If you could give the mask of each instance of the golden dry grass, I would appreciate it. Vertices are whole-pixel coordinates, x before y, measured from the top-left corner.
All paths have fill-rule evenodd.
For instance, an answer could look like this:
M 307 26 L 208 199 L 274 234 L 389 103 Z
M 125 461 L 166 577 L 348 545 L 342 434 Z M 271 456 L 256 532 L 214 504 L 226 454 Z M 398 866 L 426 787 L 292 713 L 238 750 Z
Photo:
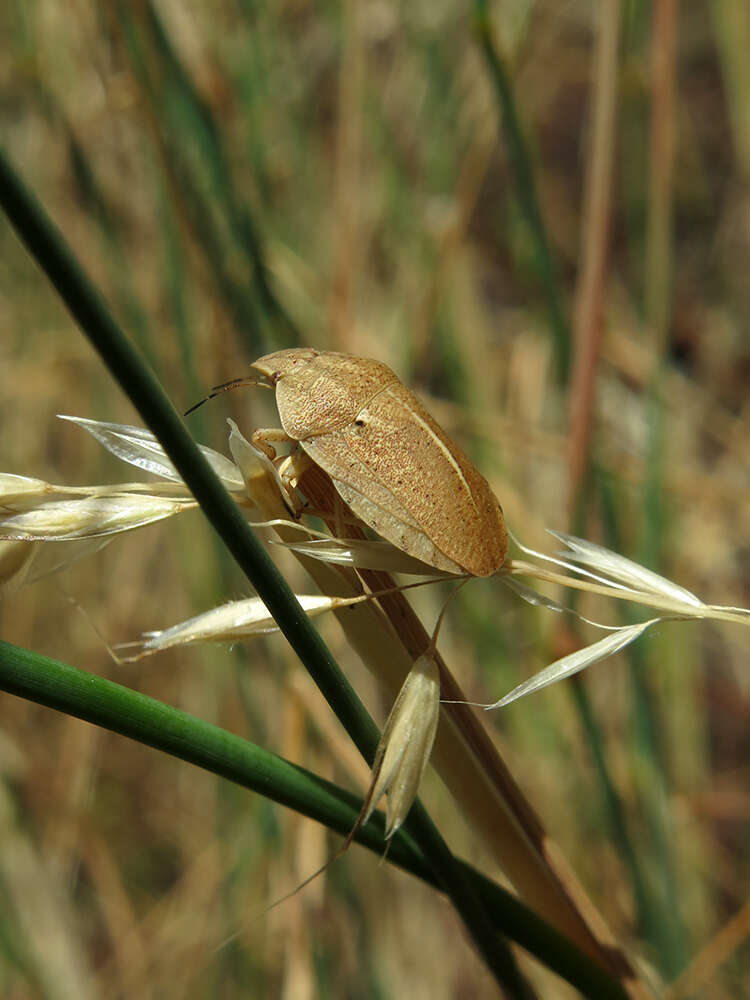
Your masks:
M 0 10 L 2 130 L 9 152 L 106 294 L 118 318 L 151 357 L 176 404 L 187 407 L 209 385 L 243 373 L 251 357 L 292 342 L 287 327 L 260 305 L 235 209 L 245 205 L 258 230 L 275 294 L 308 344 L 380 358 L 427 398 L 438 420 L 471 451 L 500 498 L 511 528 L 529 544 L 551 548 L 542 528 L 569 526 L 569 397 L 555 379 L 554 351 L 489 79 L 464 5 L 349 2 L 339 7 L 162 2 L 157 6 L 170 43 L 223 137 L 225 171 L 149 26 L 146 4 L 19 2 Z M 456 917 L 432 892 L 356 850 L 305 891 L 262 917 L 263 909 L 314 870 L 332 847 L 323 830 L 194 768 L 5 694 L 0 698 L 2 785 L 0 804 L 0 993 L 10 997 L 493 996 L 492 982 L 462 937 Z M 600 470 L 590 484 L 586 534 L 650 564 L 712 603 L 750 605 L 749 417 L 750 91 L 746 68 L 750 21 L 741 0 L 680 5 L 674 105 L 650 69 L 652 28 L 647 11 L 629 5 L 621 36 L 610 239 L 602 290 L 602 338 L 586 454 Z M 619 938 L 667 981 L 741 909 L 750 883 L 747 640 L 730 627 L 667 625 L 639 645 L 637 659 L 599 665 L 584 682 L 654 911 L 677 916 L 661 935 L 638 921 L 632 881 L 613 832 L 581 719 L 566 685 L 532 698 L 489 721 L 517 778 Z M 116 669 L 99 638 L 123 642 L 246 591 L 195 514 L 121 539 L 91 561 L 19 592 L 0 605 L 1 637 L 115 679 L 232 729 L 346 785 L 364 789 L 367 772 L 279 637 L 234 650 L 191 650 Z M 55 420 L 58 411 L 129 423 L 138 421 L 7 226 L 1 226 L 0 269 L 3 333 L 0 343 L 1 470 L 79 484 L 128 478 L 123 468 L 74 428 Z M 511 4 L 495 24 L 535 155 L 539 190 L 569 313 L 580 285 L 591 108 L 596 22 L 589 5 Z M 579 640 L 558 617 L 520 605 L 492 581 L 468 585 L 448 616 L 440 646 L 470 696 L 490 701 Z M 205 443 L 224 450 L 227 412 L 246 430 L 274 422 L 268 399 L 248 390 L 216 401 L 195 423 Z M 720 999 L 746 995 L 750 951 L 741 932 L 720 964 L 710 956 L 700 995 Z M 429 780 L 424 798 L 454 848 L 477 861 L 476 847 L 443 790 Z M 322 630 L 366 702 L 383 718 L 379 695 L 331 623 Z M 655 106 L 675 131 L 674 169 L 660 188 L 654 165 L 667 154 L 648 134 Z M 438 596 L 424 593 L 415 601 L 429 629 L 437 616 Z M 540 978 L 542 996 L 563 996 L 559 982 Z M 606 604 L 586 608 L 615 620 Z

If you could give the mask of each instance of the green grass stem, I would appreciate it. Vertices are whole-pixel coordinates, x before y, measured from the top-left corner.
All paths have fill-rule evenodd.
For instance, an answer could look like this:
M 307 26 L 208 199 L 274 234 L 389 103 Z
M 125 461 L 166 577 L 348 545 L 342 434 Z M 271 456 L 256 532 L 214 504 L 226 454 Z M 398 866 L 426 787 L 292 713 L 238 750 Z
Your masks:
M 97 725 L 205 769 L 321 823 L 343 836 L 351 830 L 362 806 L 356 796 L 317 775 L 215 725 L 114 682 L 0 640 L 0 689 Z M 567 939 L 502 888 L 464 862 L 459 862 L 464 875 L 484 904 L 495 928 L 512 939 L 582 992 L 583 996 L 605 1000 L 625 1000 L 624 990 Z M 386 859 L 435 888 L 442 888 L 418 844 L 402 829 L 394 837 Z M 383 813 L 379 813 L 356 834 L 355 841 L 378 855 L 383 853 Z

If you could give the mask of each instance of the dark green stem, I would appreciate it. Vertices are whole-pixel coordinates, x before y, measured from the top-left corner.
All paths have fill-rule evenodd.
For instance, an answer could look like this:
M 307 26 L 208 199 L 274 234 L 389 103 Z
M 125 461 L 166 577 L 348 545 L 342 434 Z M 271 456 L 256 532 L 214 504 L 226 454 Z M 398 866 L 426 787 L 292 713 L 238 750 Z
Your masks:
M 352 829 L 362 803 L 352 794 L 292 763 L 231 733 L 170 706 L 108 680 L 0 640 L 0 689 L 97 725 L 170 754 L 252 790 L 319 822 L 344 836 Z M 458 865 L 488 911 L 495 928 L 510 937 L 588 997 L 606 1000 L 625 1000 L 624 989 L 564 937 L 506 891 L 460 860 Z M 419 845 L 407 834 L 399 830 L 389 849 L 388 860 L 433 886 L 441 888 Z M 356 834 L 356 841 L 379 855 L 383 850 L 383 816 L 379 813 Z

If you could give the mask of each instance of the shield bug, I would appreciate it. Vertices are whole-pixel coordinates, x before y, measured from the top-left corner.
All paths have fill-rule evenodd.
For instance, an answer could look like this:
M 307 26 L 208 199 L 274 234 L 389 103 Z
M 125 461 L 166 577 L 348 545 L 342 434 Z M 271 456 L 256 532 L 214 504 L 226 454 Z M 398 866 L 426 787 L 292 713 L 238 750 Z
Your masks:
M 451 573 L 490 576 L 502 566 L 507 552 L 507 535 L 502 510 L 487 481 L 391 369 L 377 361 L 340 353 L 292 348 L 266 355 L 250 366 L 275 386 L 277 406 L 283 430 L 258 430 L 253 438 L 259 442 L 296 441 L 306 455 L 330 476 L 339 495 L 365 524 L 406 553 L 436 568 Z

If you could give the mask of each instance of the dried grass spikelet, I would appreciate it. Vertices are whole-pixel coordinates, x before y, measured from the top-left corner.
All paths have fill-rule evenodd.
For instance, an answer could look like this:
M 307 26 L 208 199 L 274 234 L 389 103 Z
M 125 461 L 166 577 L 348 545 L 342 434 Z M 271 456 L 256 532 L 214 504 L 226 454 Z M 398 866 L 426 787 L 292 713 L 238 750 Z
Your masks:
M 385 838 L 390 839 L 403 823 L 415 799 L 432 751 L 439 717 L 440 691 L 439 669 L 432 652 L 428 651 L 416 660 L 405 680 L 386 722 L 373 762 L 371 787 L 366 798 L 357 828 L 367 822 L 383 795 L 387 795 Z
M 136 646 L 136 652 L 121 662 L 134 662 L 146 656 L 176 647 L 204 643 L 230 643 L 279 631 L 279 626 L 262 600 L 258 596 L 228 602 L 164 629 L 145 633 L 141 641 L 121 644 L 120 648 Z M 305 614 L 310 618 L 326 613 L 371 601 L 380 595 L 365 593 L 348 598 L 316 594 L 294 594 Z
M 106 496 L 101 495 L 71 499 L 58 499 L 39 503 L 33 508 L 9 514 L 2 518 L 0 529 L 4 538 L 21 541 L 66 541 L 99 537 L 133 530 L 195 508 L 197 503 L 191 499 L 175 499 L 137 493 L 121 494 Z
M 388 841 L 404 822 L 416 797 L 433 748 L 440 712 L 441 679 L 436 644 L 441 625 L 448 605 L 465 581 L 461 581 L 444 603 L 426 650 L 413 663 L 400 689 L 384 727 L 373 762 L 371 783 L 359 816 L 344 845 L 345 851 L 360 827 L 366 823 L 383 795 L 387 794 L 385 837 Z

